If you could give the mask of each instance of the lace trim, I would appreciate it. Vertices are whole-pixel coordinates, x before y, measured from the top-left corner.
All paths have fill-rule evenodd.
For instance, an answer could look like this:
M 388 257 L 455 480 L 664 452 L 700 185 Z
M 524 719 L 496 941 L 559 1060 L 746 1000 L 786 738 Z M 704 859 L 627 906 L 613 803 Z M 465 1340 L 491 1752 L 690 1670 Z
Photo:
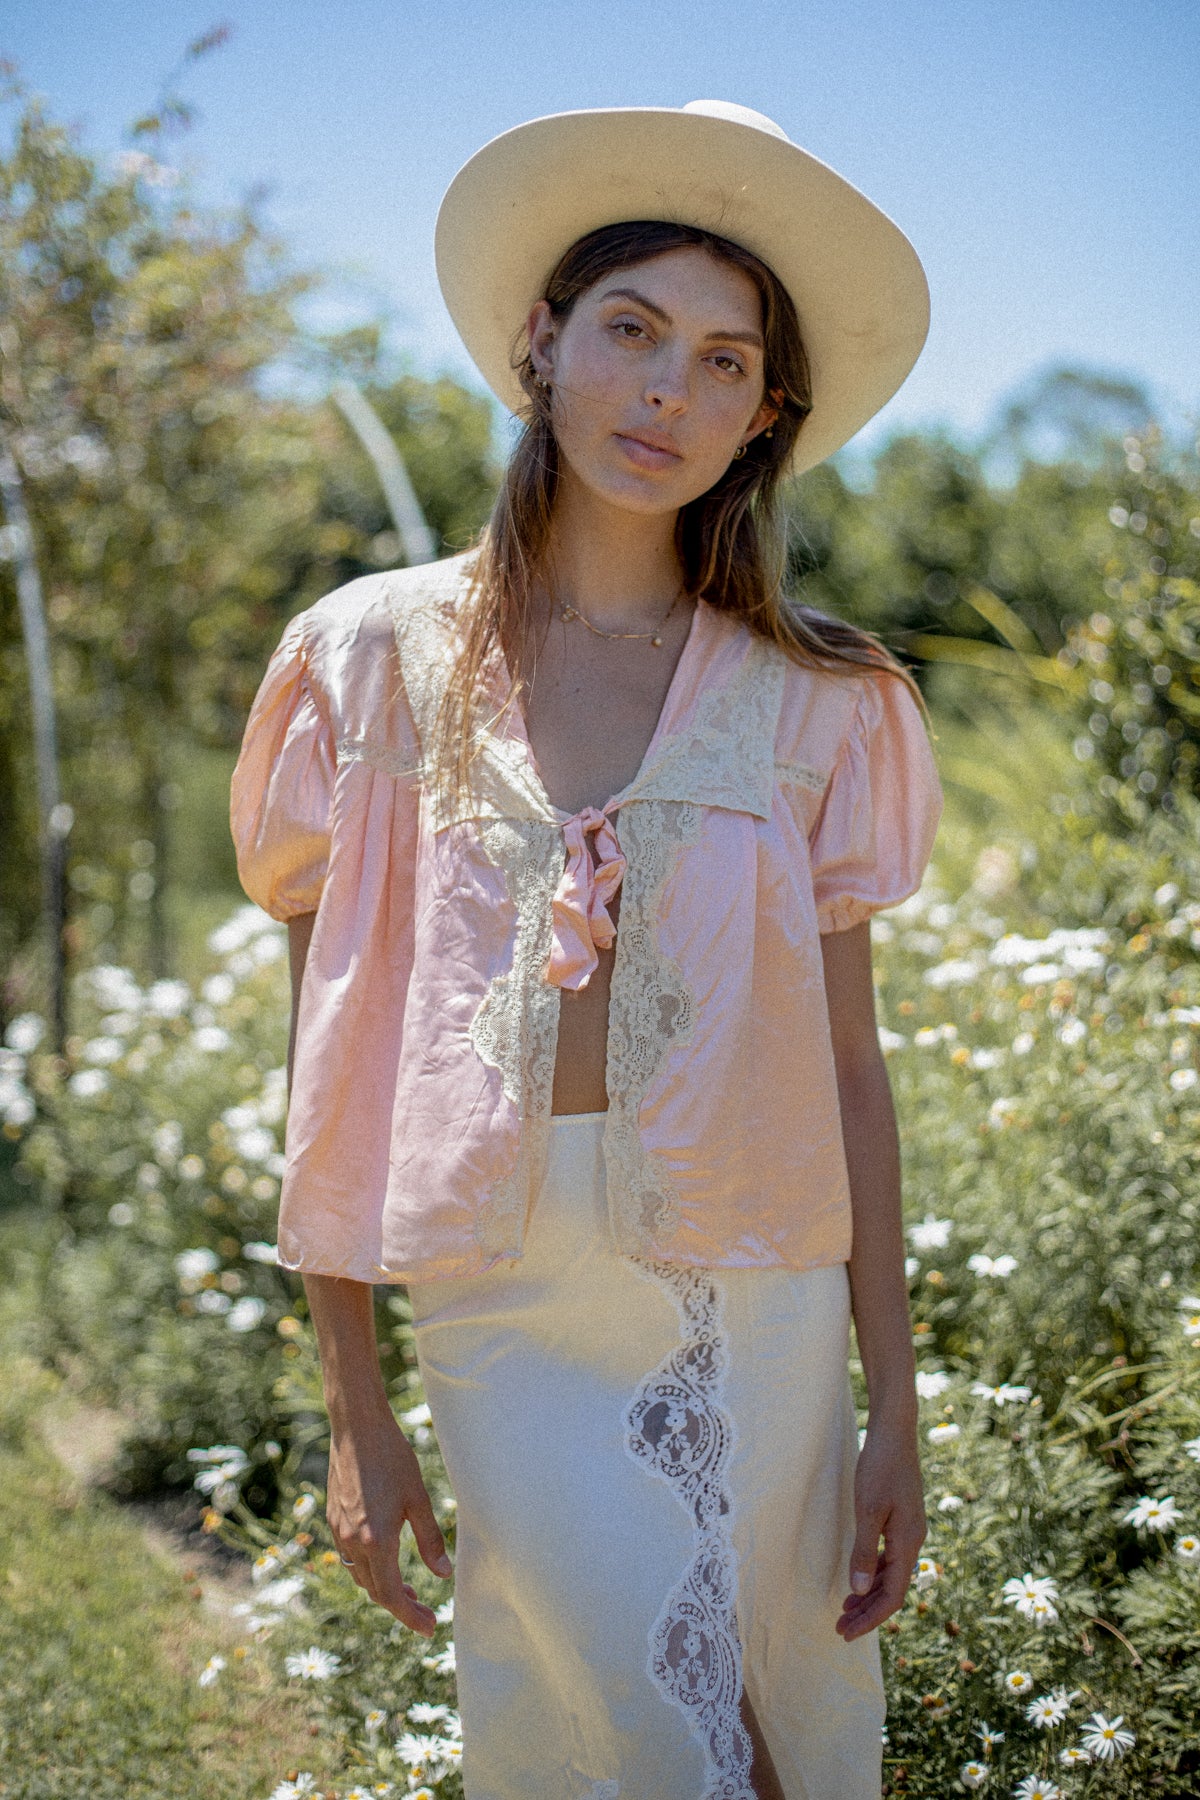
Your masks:
M 732 675 L 703 692 L 692 710 L 691 720 L 663 738 L 652 763 L 628 791 L 630 799 L 687 799 L 697 804 L 746 811 L 766 819 L 771 816 L 775 772 L 774 747 L 786 676 L 786 657 L 773 645 L 755 637 L 746 644 L 742 660 Z
M 476 1239 L 489 1257 L 519 1248 L 532 1184 L 544 1167 L 548 1146 L 561 991 L 541 978 L 551 949 L 552 899 L 563 868 L 563 834 L 538 822 L 507 819 L 484 824 L 478 836 L 487 856 L 505 875 L 516 917 L 515 945 L 511 968 L 491 981 L 470 1025 L 471 1042 L 482 1061 L 500 1072 L 503 1089 L 521 1119 L 520 1143 L 514 1166 L 479 1208 L 475 1226 Z
M 347 762 L 356 761 L 398 778 L 422 775 L 422 765 L 420 761 L 413 763 L 411 756 L 402 756 L 399 752 L 366 740 L 343 739 L 338 742 L 336 748 L 336 758 L 339 766 Z
M 720 1287 L 711 1272 L 638 1259 L 634 1265 L 673 1294 L 681 1316 L 681 1342 L 642 1383 L 624 1418 L 627 1452 L 667 1484 L 695 1521 L 695 1553 L 650 1631 L 649 1671 L 663 1695 L 686 1714 L 705 1751 L 706 1778 L 701 1800 L 755 1800 L 751 1784 L 752 1744 L 741 1722 L 742 1658 L 736 1618 L 736 1555 L 733 1544 L 731 1504 L 725 1483 L 734 1440 L 732 1421 L 721 1404 L 728 1353 L 720 1315 Z
M 803 763 L 782 761 L 774 764 L 775 780 L 782 785 L 796 785 L 804 787 L 814 792 L 823 792 L 829 780 L 829 776 Z
M 642 800 L 620 808 L 619 832 L 626 859 L 610 993 L 606 1075 L 609 1103 L 604 1140 L 609 1203 L 617 1243 L 627 1252 L 647 1248 L 671 1235 L 678 1221 L 678 1204 L 665 1163 L 645 1151 L 638 1123 L 645 1095 L 672 1049 L 688 1040 L 694 1025 L 694 1003 L 678 963 L 664 953 L 658 941 L 657 922 L 662 893 L 682 848 L 699 838 L 702 807 L 685 801 Z

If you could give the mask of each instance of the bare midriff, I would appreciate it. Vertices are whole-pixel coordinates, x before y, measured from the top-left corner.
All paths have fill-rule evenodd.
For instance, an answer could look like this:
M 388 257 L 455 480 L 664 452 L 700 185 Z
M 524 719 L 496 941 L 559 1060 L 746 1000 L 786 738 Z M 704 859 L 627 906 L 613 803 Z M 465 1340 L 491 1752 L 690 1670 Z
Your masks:
M 636 778 L 652 739 L 690 627 L 694 606 L 690 601 L 677 606 L 662 633 L 664 642 L 658 649 L 645 640 L 605 640 L 578 623 L 555 620 L 539 647 L 535 672 L 521 711 L 536 767 L 547 797 L 555 807 L 571 815 L 590 805 L 600 809 Z M 606 949 L 597 947 L 598 964 L 583 988 L 561 990 L 559 1030 L 551 1109 L 554 1115 L 607 1110 L 606 1064 L 610 986 L 617 945 Z M 620 934 L 620 893 L 619 889 L 606 908 Z M 620 808 L 611 816 L 620 837 Z

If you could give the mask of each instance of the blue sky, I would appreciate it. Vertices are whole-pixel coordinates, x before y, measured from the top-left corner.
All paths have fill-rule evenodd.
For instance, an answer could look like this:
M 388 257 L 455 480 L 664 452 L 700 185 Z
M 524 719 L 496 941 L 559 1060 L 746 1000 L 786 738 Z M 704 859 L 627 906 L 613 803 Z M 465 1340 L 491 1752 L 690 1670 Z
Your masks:
M 757 108 L 862 189 L 907 231 L 927 267 L 934 308 L 929 343 L 911 378 L 863 439 L 903 426 L 941 423 L 967 436 L 985 425 L 999 398 L 1046 364 L 1065 361 L 1141 377 L 1174 423 L 1199 412 L 1200 146 L 1194 111 L 1200 80 L 1199 0 L 1039 0 L 833 0 L 818 8 L 797 0 L 602 0 L 491 4 L 288 0 L 140 0 L 8 0 L 0 20 L 0 48 L 58 119 L 79 122 L 88 148 L 115 152 L 191 39 L 227 20 L 231 41 L 189 68 L 179 89 L 202 116 L 171 154 L 194 171 L 200 195 L 220 203 L 266 183 L 265 215 L 303 263 L 330 271 L 330 293 L 308 316 L 330 326 L 386 311 L 394 344 L 420 373 L 444 369 L 478 385 L 439 297 L 431 252 L 437 201 L 456 170 L 488 137 L 537 114 L 597 105 L 678 105 L 697 97 L 726 97 Z

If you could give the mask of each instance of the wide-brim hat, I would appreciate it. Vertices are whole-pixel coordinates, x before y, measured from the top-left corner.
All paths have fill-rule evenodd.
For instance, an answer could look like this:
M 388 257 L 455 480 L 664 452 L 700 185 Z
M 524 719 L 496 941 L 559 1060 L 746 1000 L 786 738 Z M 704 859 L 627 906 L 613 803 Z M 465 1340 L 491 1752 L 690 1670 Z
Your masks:
M 442 200 L 435 231 L 436 266 L 444 300 L 468 351 L 492 391 L 513 412 L 527 403 L 510 358 L 558 260 L 575 241 L 601 226 L 646 218 L 681 222 L 722 236 L 748 249 L 776 273 L 795 305 L 810 366 L 813 407 L 798 436 L 790 467 L 797 473 L 820 463 L 849 440 L 896 392 L 919 356 L 929 327 L 929 290 L 917 252 L 897 225 L 848 181 L 792 141 L 771 119 L 734 103 L 704 100 L 673 108 L 610 108 L 560 113 L 528 121 L 493 138 L 459 170 Z

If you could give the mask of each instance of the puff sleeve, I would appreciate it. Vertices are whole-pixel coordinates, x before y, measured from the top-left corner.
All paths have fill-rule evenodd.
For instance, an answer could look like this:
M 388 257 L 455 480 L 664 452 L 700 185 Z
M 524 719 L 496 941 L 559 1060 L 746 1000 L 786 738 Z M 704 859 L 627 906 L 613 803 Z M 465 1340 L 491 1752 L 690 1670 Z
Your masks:
M 823 934 L 852 928 L 881 908 L 899 903 L 917 890 L 929 861 L 943 805 L 942 792 L 925 725 L 918 704 L 902 680 L 892 675 L 866 677 L 851 724 L 841 745 L 810 840 L 818 929 Z
M 230 821 L 239 877 L 246 894 L 276 920 L 283 921 L 317 909 L 329 859 L 331 805 L 337 754 L 332 729 L 318 702 L 305 654 L 303 613 L 290 622 L 269 661 L 249 715 L 231 785 Z

